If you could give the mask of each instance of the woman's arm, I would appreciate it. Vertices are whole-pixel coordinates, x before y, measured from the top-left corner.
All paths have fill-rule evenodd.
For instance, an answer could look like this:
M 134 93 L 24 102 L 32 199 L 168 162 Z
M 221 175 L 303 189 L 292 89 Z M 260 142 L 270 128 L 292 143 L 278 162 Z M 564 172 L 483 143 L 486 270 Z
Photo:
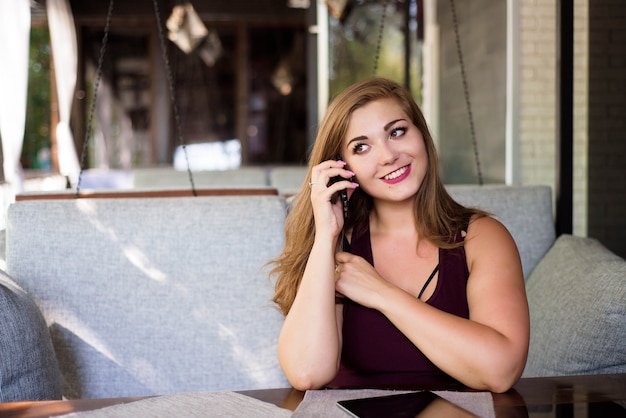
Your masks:
M 299 390 L 317 389 L 322 387 L 333 379 L 338 370 L 341 352 L 341 335 L 342 305 L 335 304 L 334 255 L 334 245 L 316 242 L 311 252 L 304 275 L 292 307 L 285 319 L 278 341 L 278 355 L 281 366 L 286 376 L 293 387 Z
M 341 353 L 342 305 L 335 303 L 335 255 L 337 239 L 343 226 L 343 210 L 339 201 L 331 205 L 331 196 L 342 187 L 356 187 L 348 182 L 335 184 L 327 187 L 330 177 L 341 175 L 348 178 L 354 174 L 343 169 L 345 163 L 338 161 L 325 161 L 312 169 L 311 199 L 315 222 L 315 238 L 300 285 L 293 304 L 286 317 L 279 337 L 278 346 L 279 361 L 286 376 L 294 388 L 301 390 L 321 388 L 334 378 L 339 368 Z
M 353 300 L 380 311 L 420 349 L 432 362 L 452 377 L 473 388 L 502 392 L 508 390 L 520 377 L 526 362 L 529 337 L 529 316 L 521 264 L 515 243 L 506 228 L 493 218 L 486 217 L 477 219 L 470 223 L 465 246 L 470 274 L 467 287 L 467 294 L 470 318 L 466 319 L 442 311 L 422 302 L 412 295 L 382 280 L 371 280 L 365 288 L 354 281 L 339 284 L 340 290 Z

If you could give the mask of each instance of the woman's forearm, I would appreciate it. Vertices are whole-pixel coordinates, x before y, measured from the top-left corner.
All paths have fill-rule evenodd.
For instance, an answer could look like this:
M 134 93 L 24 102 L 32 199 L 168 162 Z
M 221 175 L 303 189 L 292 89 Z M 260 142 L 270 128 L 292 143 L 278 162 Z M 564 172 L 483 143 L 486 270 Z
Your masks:
M 322 387 L 334 377 L 338 369 L 341 350 L 341 338 L 337 317 L 338 313 L 335 300 L 334 261 L 334 246 L 329 239 L 327 242 L 315 242 L 311 251 L 307 265 L 294 302 L 285 320 L 279 337 L 278 346 L 279 361 L 284 372 L 291 384 L 297 389 L 304 390 Z
M 523 371 L 527 350 L 527 328 L 522 320 L 519 324 L 519 330 L 512 332 L 506 327 L 500 329 L 469 319 L 463 318 L 444 312 L 414 298 L 399 289 L 390 292 L 397 294 L 388 299 L 381 311 L 437 366 L 452 377 L 473 388 L 498 392 L 506 391 L 515 383 Z M 520 318 L 524 307 L 520 307 Z

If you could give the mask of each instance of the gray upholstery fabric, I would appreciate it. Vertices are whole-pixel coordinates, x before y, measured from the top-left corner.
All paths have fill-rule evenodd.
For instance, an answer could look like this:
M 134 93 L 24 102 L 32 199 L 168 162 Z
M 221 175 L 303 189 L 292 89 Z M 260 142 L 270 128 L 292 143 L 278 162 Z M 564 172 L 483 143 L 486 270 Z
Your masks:
M 273 287 L 264 264 L 279 253 L 284 241 L 284 200 L 277 196 L 224 196 L 209 197 L 135 199 L 97 199 L 22 201 L 9 207 L 7 230 L 7 269 L 17 281 L 36 298 L 49 324 L 64 380 L 64 395 L 71 398 L 113 397 L 193 391 L 230 390 L 282 387 L 287 384 L 278 364 L 275 345 L 283 317 L 271 303 Z
M 49 332 L 42 314 L 29 296 L 3 272 L 0 272 L 0 402 L 8 402 L 34 400 L 49 400 L 61 398 L 61 380 L 58 366 Z
M 193 174 L 194 184 L 196 188 L 209 187 L 265 187 L 269 184 L 268 176 L 265 167 L 242 167 L 238 169 L 232 170 L 194 171 Z M 190 181 L 188 171 L 178 171 L 167 168 L 158 168 L 156 169 L 137 169 L 132 171 L 132 178 L 133 188 L 156 188 L 160 189 L 167 188 L 190 188 Z
M 276 167 L 270 170 L 269 175 L 269 185 L 275 188 L 283 195 L 293 195 L 297 193 L 305 179 L 308 169 L 306 166 L 295 166 L 291 167 Z
M 615 373 L 626 373 L 626 261 L 611 252 L 594 239 L 562 235 L 555 243 L 533 272 L 527 282 L 527 289 L 531 319 L 531 334 L 529 358 L 524 373 L 525 377 L 553 375 Z
M 447 190 L 459 203 L 485 210 L 491 213 L 506 226 L 516 242 L 521 257 L 525 278 L 527 278 L 533 269 L 554 242 L 555 232 L 552 209 L 551 189 L 547 186 L 515 186 L 493 185 L 478 186 L 468 185 L 448 185 Z

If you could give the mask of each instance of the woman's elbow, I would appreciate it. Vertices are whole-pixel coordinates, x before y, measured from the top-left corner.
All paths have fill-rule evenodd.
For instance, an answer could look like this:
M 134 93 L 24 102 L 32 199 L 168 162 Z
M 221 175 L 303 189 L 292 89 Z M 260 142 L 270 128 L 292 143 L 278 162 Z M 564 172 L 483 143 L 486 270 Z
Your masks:
M 528 355 L 529 341 L 528 333 L 522 338 L 518 339 L 517 342 L 515 340 L 497 355 L 492 356 L 490 360 L 483 364 L 483 369 L 485 373 L 483 376 L 483 382 L 487 390 L 496 393 L 503 393 L 509 390 L 518 382 L 522 375 L 526 365 Z
M 496 366 L 491 374 L 485 377 L 484 383 L 485 389 L 495 393 L 503 393 L 511 389 L 519 380 L 523 372 L 525 365 L 525 360 L 520 363 L 513 364 L 508 368 L 503 368 L 499 370 L 495 370 Z
M 286 350 L 287 345 L 279 346 L 278 359 L 281 368 L 285 376 L 293 388 L 302 391 L 319 389 L 325 387 L 336 375 L 339 369 L 339 361 L 328 361 L 328 355 L 315 355 L 299 352 L 299 350 Z
M 500 379 L 495 379 L 491 381 L 486 384 L 486 389 L 494 393 L 502 393 L 506 392 L 512 388 L 515 383 L 520 379 L 516 378 L 505 377 Z
M 300 391 L 315 390 L 323 388 L 331 379 L 326 379 L 321 376 L 315 375 L 311 373 L 301 372 L 303 373 L 298 373 L 286 374 L 289 382 L 293 388 Z

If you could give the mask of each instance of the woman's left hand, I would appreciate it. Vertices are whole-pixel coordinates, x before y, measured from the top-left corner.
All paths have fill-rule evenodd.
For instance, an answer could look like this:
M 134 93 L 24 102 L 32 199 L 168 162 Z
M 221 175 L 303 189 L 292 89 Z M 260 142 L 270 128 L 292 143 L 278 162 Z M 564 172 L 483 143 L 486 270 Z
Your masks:
M 367 307 L 376 309 L 377 301 L 383 290 L 394 286 L 388 282 L 375 270 L 373 266 L 362 257 L 346 252 L 340 252 L 335 255 L 336 268 L 335 271 L 335 285 L 336 291 L 355 302 Z

